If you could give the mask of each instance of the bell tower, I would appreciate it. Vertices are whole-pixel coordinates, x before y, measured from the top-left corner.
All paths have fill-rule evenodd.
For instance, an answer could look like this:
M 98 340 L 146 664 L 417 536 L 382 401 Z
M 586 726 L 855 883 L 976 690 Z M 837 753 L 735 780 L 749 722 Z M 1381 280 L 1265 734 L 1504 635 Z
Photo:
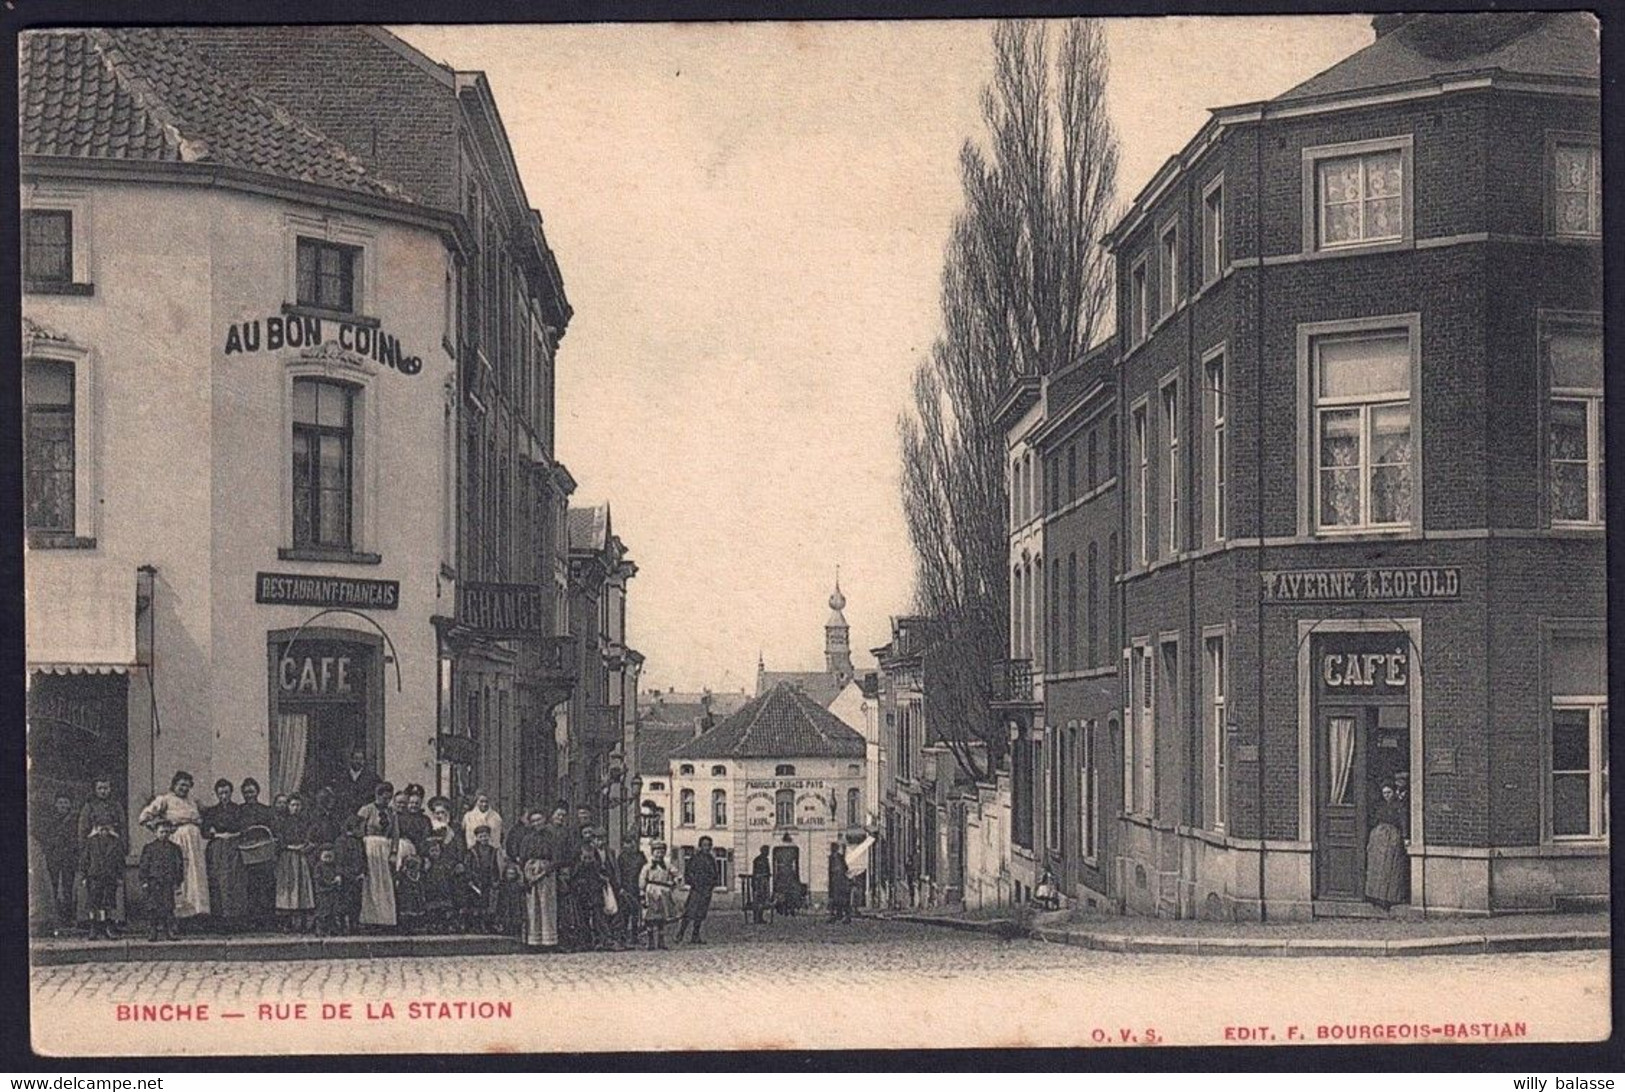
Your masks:
M 843 613 L 846 601 L 839 584 L 838 568 L 834 590 L 828 601 L 831 612 L 825 624 L 825 638 L 826 672 L 848 679 L 853 676 L 854 670 L 851 658 L 849 626 Z

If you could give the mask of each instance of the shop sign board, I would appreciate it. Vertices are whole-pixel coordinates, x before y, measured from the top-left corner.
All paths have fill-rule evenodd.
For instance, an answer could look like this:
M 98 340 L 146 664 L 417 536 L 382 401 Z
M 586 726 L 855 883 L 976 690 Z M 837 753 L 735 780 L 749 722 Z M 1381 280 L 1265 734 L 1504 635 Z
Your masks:
M 505 583 L 467 582 L 459 585 L 457 599 L 457 624 L 488 637 L 503 639 L 552 636 L 553 620 L 547 608 L 549 592 L 543 585 Z
M 399 602 L 399 581 L 394 581 L 267 572 L 257 572 L 255 579 L 255 599 L 258 604 L 392 610 L 397 609 Z
M 1429 567 L 1368 567 L 1339 569 L 1305 569 L 1266 571 L 1262 574 L 1264 599 L 1268 602 L 1290 603 L 1361 602 L 1389 602 L 1427 600 L 1455 600 L 1460 598 L 1460 574 L 1457 568 Z

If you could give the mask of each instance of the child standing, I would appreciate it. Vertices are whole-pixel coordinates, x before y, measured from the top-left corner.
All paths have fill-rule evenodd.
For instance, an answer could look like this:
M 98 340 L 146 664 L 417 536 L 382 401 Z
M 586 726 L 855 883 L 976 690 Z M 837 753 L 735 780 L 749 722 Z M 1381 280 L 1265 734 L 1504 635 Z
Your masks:
M 501 882 L 501 870 L 497 848 L 493 842 L 492 827 L 480 824 L 474 831 L 475 841 L 470 849 L 465 888 L 468 894 L 465 906 L 469 929 L 489 932 L 494 927 L 498 893 Z
M 161 932 L 171 940 L 178 937 L 174 914 L 177 892 L 184 879 L 184 863 L 181 849 L 171 840 L 175 830 L 174 822 L 160 820 L 155 827 L 156 839 L 143 847 L 138 870 L 149 918 L 149 942 L 158 942 Z
M 88 833 L 80 856 L 80 871 L 85 879 L 91 938 L 114 939 L 111 919 L 116 909 L 118 889 L 124 867 L 123 843 L 114 827 L 105 823 L 97 823 Z
M 645 923 L 649 930 L 648 948 L 664 950 L 667 946 L 664 937 L 665 924 L 674 916 L 673 893 L 678 880 L 666 860 L 666 845 L 656 841 L 651 847 L 651 858 L 644 867 L 639 879 L 639 889 L 642 894 Z
M 404 934 L 411 935 L 422 931 L 427 907 L 425 876 L 423 858 L 415 854 L 405 858 L 395 881 L 395 894 L 397 921 Z
M 495 902 L 495 915 L 498 935 L 517 938 L 521 935 L 525 919 L 526 886 L 518 865 L 511 862 L 505 866 Z
M 332 845 L 324 845 L 320 849 L 316 866 L 313 872 L 313 894 L 315 906 L 315 931 L 318 936 L 334 935 L 340 926 L 346 883 L 338 862 L 337 852 Z
M 343 833 L 334 844 L 336 863 L 342 882 L 338 904 L 338 925 L 346 934 L 353 933 L 359 920 L 362 898 L 362 890 L 366 881 L 366 853 L 363 841 L 364 820 L 353 815 L 347 822 Z

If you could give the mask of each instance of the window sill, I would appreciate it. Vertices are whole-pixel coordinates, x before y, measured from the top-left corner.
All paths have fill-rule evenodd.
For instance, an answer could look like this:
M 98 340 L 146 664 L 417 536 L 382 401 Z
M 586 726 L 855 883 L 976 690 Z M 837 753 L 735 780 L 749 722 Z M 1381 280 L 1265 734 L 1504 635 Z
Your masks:
M 1561 522 L 1555 521 L 1551 523 L 1550 530 L 1556 535 L 1567 537 L 1590 537 L 1604 534 L 1606 527 L 1602 522 Z
M 278 548 L 278 556 L 279 560 L 325 562 L 365 565 L 379 565 L 382 559 L 380 554 L 341 549 L 312 547 L 299 547 L 297 548 Z
M 23 288 L 24 294 L 55 295 L 89 297 L 94 295 L 94 283 L 54 281 L 25 278 Z
M 285 302 L 281 308 L 283 315 L 290 315 L 330 320 L 346 323 L 352 326 L 376 329 L 381 327 L 381 321 L 377 318 L 317 306 Z
M 1322 247 L 1296 255 L 1299 260 L 1310 261 L 1345 257 L 1410 251 L 1416 249 L 1414 237 L 1407 236 L 1397 240 L 1388 240 L 1331 247 Z
M 97 540 L 93 537 L 79 536 L 71 532 L 29 530 L 26 537 L 26 545 L 31 550 L 49 550 L 53 549 L 72 550 L 89 550 L 97 548 Z

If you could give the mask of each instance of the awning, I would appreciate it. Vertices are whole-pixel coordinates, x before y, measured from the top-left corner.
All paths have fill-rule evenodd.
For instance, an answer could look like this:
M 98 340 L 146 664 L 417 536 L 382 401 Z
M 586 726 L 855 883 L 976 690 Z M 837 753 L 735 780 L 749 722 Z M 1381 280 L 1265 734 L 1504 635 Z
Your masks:
M 133 663 L 30 663 L 28 667 L 29 673 L 36 673 L 58 675 L 74 675 L 95 674 L 100 675 L 127 674 L 137 665 Z
M 104 673 L 127 670 L 136 663 L 136 614 L 137 572 L 121 560 L 91 556 L 82 551 L 30 551 L 25 561 L 26 654 L 29 670 L 57 673 Z

